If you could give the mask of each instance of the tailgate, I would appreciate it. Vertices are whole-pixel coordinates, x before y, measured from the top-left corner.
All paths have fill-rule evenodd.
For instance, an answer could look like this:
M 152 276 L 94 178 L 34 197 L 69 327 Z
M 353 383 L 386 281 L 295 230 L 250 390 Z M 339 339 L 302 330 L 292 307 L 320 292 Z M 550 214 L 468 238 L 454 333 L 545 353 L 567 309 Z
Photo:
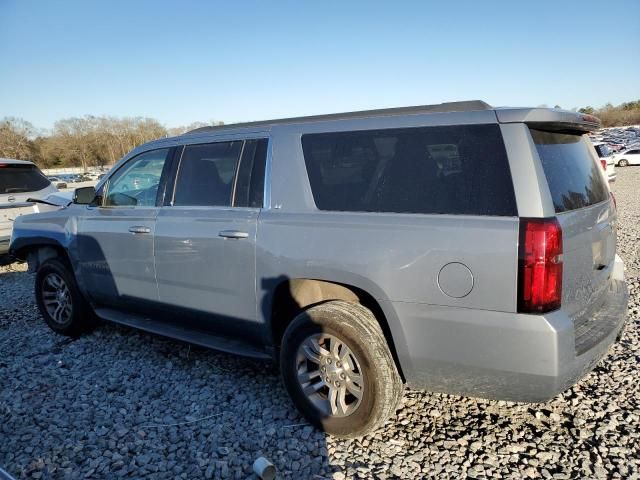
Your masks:
M 616 247 L 616 217 L 611 201 L 607 201 L 591 207 L 563 213 L 557 216 L 563 231 L 563 287 L 562 306 L 575 321 L 580 317 L 588 316 L 604 302 L 604 296 L 609 286 L 614 264 Z
M 0 199 L 0 236 L 9 236 L 13 227 L 13 223 L 18 216 L 26 214 L 38 213 L 39 211 L 36 204 L 29 202 L 15 202 L 9 203 Z

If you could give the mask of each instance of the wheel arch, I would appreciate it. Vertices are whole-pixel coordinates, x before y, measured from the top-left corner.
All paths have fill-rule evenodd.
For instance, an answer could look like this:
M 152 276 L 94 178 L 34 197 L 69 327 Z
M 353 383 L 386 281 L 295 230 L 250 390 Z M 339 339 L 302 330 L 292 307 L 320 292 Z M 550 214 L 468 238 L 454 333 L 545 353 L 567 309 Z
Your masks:
M 12 249 L 12 256 L 20 260 L 28 262 L 29 272 L 35 272 L 43 263 L 52 258 L 60 258 L 70 265 L 70 258 L 65 248 L 57 241 L 53 239 L 43 238 L 34 238 L 27 241 L 21 240 L 16 242 Z
M 313 278 L 289 278 L 281 281 L 273 290 L 270 308 L 267 312 L 271 344 L 278 350 L 285 331 L 288 326 L 299 313 L 313 306 L 332 300 L 343 300 L 360 304 L 372 311 L 382 330 L 386 341 L 402 380 L 406 381 L 390 325 L 388 317 L 381 305 L 372 294 L 361 288 L 348 284 Z

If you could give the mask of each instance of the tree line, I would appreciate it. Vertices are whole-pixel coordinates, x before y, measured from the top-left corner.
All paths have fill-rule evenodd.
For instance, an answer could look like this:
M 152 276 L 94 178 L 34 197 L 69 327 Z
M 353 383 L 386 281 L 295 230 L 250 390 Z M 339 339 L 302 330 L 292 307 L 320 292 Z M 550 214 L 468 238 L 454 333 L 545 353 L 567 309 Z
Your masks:
M 123 156 L 138 145 L 152 140 L 181 134 L 193 129 L 208 125 L 219 125 L 223 122 L 197 122 L 181 127 L 167 128 L 153 118 L 133 117 L 89 116 L 62 119 L 56 122 L 50 131 L 39 131 L 29 122 L 23 119 L 14 117 L 6 117 L 0 120 L 0 158 L 9 158 L 35 161 L 41 168 L 81 167 L 85 170 L 91 167 L 112 165 Z
M 582 113 L 592 114 L 600 118 L 603 126 L 607 127 L 631 125 L 636 125 L 640 124 L 640 100 L 635 100 L 637 101 L 626 102 L 617 106 L 607 103 L 604 107 L 597 109 L 589 106 L 577 110 Z
M 163 137 L 178 135 L 190 130 L 207 125 L 220 125 L 224 122 L 197 122 L 181 127 L 167 128 L 155 119 L 139 117 L 86 116 L 62 119 L 56 122 L 50 131 L 40 131 L 29 122 L 23 119 L 14 117 L 6 117 L 0 121 L 0 158 L 9 158 L 30 160 L 36 162 L 41 168 L 80 167 L 86 170 L 91 167 L 112 165 L 128 152 L 140 144 Z M 598 116 L 605 127 L 640 124 L 640 99 L 615 106 L 609 103 L 598 109 L 588 106 L 573 110 Z

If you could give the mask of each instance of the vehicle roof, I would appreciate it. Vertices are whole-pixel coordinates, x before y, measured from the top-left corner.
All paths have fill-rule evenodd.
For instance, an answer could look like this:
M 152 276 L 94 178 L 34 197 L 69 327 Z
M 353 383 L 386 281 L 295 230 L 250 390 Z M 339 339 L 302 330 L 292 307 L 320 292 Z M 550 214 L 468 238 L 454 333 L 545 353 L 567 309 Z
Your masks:
M 413 106 L 309 116 L 212 126 L 198 128 L 177 136 L 162 138 L 140 145 L 123 157 L 117 165 L 131 157 L 152 148 L 164 148 L 189 142 L 196 138 L 200 139 L 217 137 L 219 135 L 242 135 L 269 132 L 273 127 L 284 125 L 293 125 L 328 124 L 335 122 L 365 120 L 385 117 L 389 118 L 407 116 L 425 117 L 431 115 L 447 115 L 444 125 L 453 120 L 452 115 L 469 115 L 477 124 L 478 114 L 484 112 L 485 122 L 490 118 L 497 123 L 526 123 L 533 127 L 540 126 L 557 130 L 579 131 L 584 133 L 593 131 L 601 127 L 599 119 L 593 116 L 570 111 L 541 107 L 494 107 L 481 100 L 451 102 L 431 105 Z M 461 123 L 458 118 L 455 123 Z
M 185 133 L 187 135 L 195 133 L 216 132 L 229 129 L 260 126 L 265 127 L 284 124 L 315 122 L 330 120 L 339 120 L 361 118 L 367 117 L 390 116 L 414 114 L 458 112 L 463 112 L 483 110 L 493 110 L 492 106 L 481 100 L 473 100 L 469 101 L 451 102 L 430 105 L 414 106 L 357 111 L 338 113 L 286 118 L 260 121 L 238 123 L 225 125 L 201 127 Z
M 415 115 L 445 113 L 461 113 L 479 111 L 495 111 L 497 120 L 501 123 L 512 123 L 523 122 L 535 124 L 540 123 L 552 123 L 579 126 L 582 131 L 593 131 L 600 127 L 600 120 L 593 116 L 565 110 L 539 107 L 494 107 L 481 100 L 469 100 L 471 101 L 450 102 L 438 104 L 369 110 L 279 119 L 201 127 L 187 132 L 179 137 L 188 136 L 194 134 L 217 133 L 250 127 L 261 127 L 267 129 L 273 126 L 278 125 L 364 118 L 390 116 Z
M 26 164 L 35 165 L 33 162 L 29 161 L 15 159 L 1 158 L 0 159 L 0 163 L 7 164 L 18 164 L 22 165 Z

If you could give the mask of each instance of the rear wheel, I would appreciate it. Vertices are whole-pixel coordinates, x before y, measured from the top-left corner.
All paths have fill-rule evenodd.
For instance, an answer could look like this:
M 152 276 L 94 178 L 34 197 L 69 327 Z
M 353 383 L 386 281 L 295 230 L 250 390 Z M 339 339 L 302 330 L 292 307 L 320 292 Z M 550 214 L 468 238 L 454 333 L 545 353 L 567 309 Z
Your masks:
M 623 167 L 625 167 L 629 165 L 628 161 L 626 159 L 622 159 L 618 161 L 618 166 Z
M 38 270 L 36 277 L 35 293 L 38 307 L 48 326 L 57 333 L 69 336 L 77 336 L 89 329 L 95 324 L 93 313 L 90 307 L 78 289 L 74 276 L 67 264 L 58 259 L 50 259 L 43 263 Z
M 402 396 L 403 386 L 382 330 L 372 312 L 361 305 L 343 301 L 331 301 L 310 308 L 298 315 L 288 327 L 283 337 L 281 353 L 281 369 L 285 385 L 294 403 L 303 415 L 314 425 L 330 434 L 343 437 L 355 437 L 364 435 L 378 428 L 393 414 Z

